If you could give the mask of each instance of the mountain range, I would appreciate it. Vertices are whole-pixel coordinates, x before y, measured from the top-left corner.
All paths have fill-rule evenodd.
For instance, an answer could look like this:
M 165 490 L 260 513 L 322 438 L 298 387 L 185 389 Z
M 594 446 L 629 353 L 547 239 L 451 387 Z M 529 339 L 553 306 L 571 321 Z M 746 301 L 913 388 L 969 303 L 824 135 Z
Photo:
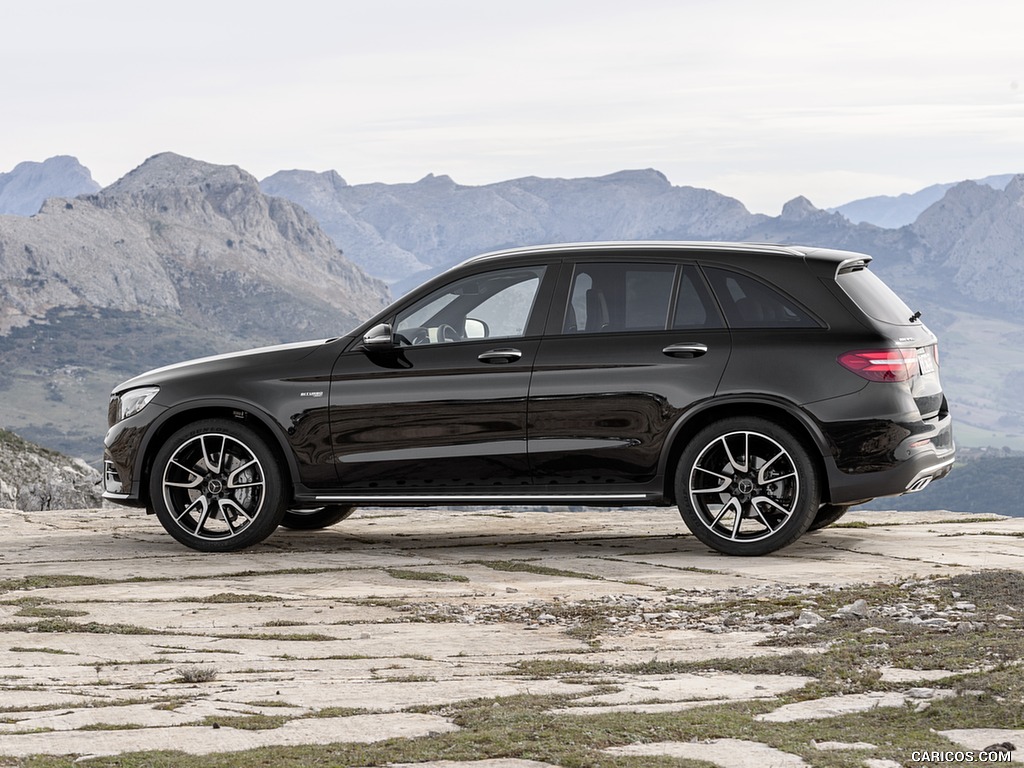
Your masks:
M 941 199 L 947 191 L 953 187 L 956 183 L 944 183 L 929 186 L 915 192 L 902 194 L 895 196 L 874 196 L 853 201 L 827 210 L 840 213 L 854 223 L 866 222 L 885 228 L 897 228 L 913 223 L 924 210 Z M 1002 174 L 973 180 L 977 183 L 990 186 L 996 189 L 1004 189 L 1013 178 L 1014 174 Z
M 920 195 L 913 204 L 924 206 L 911 223 L 893 229 L 850 220 L 841 210 L 823 211 L 801 196 L 789 201 L 777 217 L 750 213 L 739 201 L 706 189 L 672 185 L 658 170 L 631 170 L 585 179 L 522 178 L 483 186 L 463 186 L 446 176 L 428 176 L 415 183 L 349 185 L 337 172 L 281 171 L 259 182 L 237 167 L 213 165 L 167 153 L 155 156 L 109 187 L 48 200 L 34 215 L 0 215 L 0 389 L 5 391 L 0 423 L 42 444 L 97 459 L 107 393 L 118 380 L 152 365 L 268 342 L 323 337 L 344 331 L 395 295 L 470 255 L 507 246 L 570 241 L 634 239 L 735 240 L 816 244 L 874 254 L 874 267 L 940 334 L 944 384 L 957 417 L 959 439 L 966 444 L 1023 447 L 1024 305 L 1024 175 L 950 184 L 931 205 Z M 9 187 L 26 163 L 4 176 Z
M 36 443 L 95 461 L 102 451 L 106 403 L 113 385 L 139 372 L 174 361 L 270 343 L 338 335 L 385 305 L 391 296 L 386 285 L 350 262 L 306 211 L 285 199 L 264 196 L 255 178 L 235 166 L 217 166 L 167 153 L 152 157 L 123 178 L 100 191 L 71 198 L 49 198 L 33 216 L 0 215 L 0 390 L 3 426 Z

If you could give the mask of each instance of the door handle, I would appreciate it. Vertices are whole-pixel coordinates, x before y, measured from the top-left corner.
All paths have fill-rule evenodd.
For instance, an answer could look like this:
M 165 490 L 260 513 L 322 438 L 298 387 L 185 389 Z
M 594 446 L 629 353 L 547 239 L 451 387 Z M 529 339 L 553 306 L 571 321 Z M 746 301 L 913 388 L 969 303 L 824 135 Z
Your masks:
M 669 356 L 681 358 L 693 358 L 701 356 L 707 353 L 708 349 L 708 345 L 697 342 L 683 342 L 667 346 L 663 349 L 663 353 Z
M 502 363 L 510 363 L 519 360 L 522 356 L 522 352 L 514 348 L 498 348 L 482 353 L 477 357 L 480 362 L 493 364 Z

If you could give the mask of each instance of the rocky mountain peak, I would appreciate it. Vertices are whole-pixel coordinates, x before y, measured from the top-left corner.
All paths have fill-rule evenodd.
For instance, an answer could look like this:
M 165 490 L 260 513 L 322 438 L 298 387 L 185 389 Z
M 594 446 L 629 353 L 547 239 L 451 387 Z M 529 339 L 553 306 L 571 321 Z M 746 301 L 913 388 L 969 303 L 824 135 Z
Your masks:
M 99 205 L 106 208 L 126 208 L 148 210 L 156 220 L 165 220 L 173 226 L 186 222 L 196 230 L 225 225 L 250 238 L 266 240 L 266 225 L 269 219 L 277 219 L 256 178 L 236 165 L 218 165 L 167 152 L 150 157 L 138 167 L 100 192 L 96 199 Z M 295 211 L 288 214 L 291 219 L 305 217 L 305 212 Z M 290 221 L 287 225 L 297 232 L 307 227 L 304 223 L 295 228 Z
M 979 219 L 1003 198 L 1013 192 L 1001 191 L 970 181 L 964 181 L 950 188 L 941 199 L 922 212 L 913 226 L 912 230 L 944 258 L 957 249 L 957 245 L 968 232 L 976 230 Z
M 226 321 L 230 316 L 261 328 L 263 342 L 297 337 L 305 324 L 298 309 L 287 308 L 288 320 L 229 297 L 243 286 L 250 295 L 300 296 L 306 306 L 315 300 L 324 313 L 336 313 L 342 329 L 380 307 L 387 299 L 387 289 L 347 261 L 308 213 L 289 201 L 264 196 L 255 177 L 236 166 L 220 166 L 165 152 L 152 157 L 117 182 L 94 195 L 74 200 L 53 200 L 32 220 L 0 221 L 0 252 L 6 252 L 0 271 L 8 288 L 0 321 L 0 333 L 58 307 L 100 307 L 121 311 L 167 311 L 198 321 L 215 306 Z M 208 298 L 188 286 L 192 284 L 232 286 Z
M 335 170 L 320 172 L 305 170 L 294 169 L 279 171 L 261 181 L 260 186 L 266 194 L 282 197 L 289 198 L 289 193 L 296 188 L 306 190 L 313 194 L 322 196 L 333 195 L 349 186 L 346 180 Z
M 671 187 L 671 183 L 663 173 L 653 168 L 645 169 L 629 169 L 598 177 L 599 182 L 623 183 L 636 186 Z
M 432 173 L 429 173 L 417 182 L 417 186 L 422 186 L 441 189 L 452 188 L 458 186 L 454 180 L 448 175 L 444 174 L 440 175 L 436 175 Z
M 814 206 L 805 196 L 799 196 L 789 201 L 783 206 L 780 218 L 785 221 L 795 222 L 804 220 L 817 214 L 829 214 Z
M 217 165 L 193 159 L 170 152 L 165 152 L 151 157 L 113 184 L 103 190 L 103 196 L 112 197 L 145 193 L 170 188 L 194 187 L 209 190 L 215 187 L 232 186 L 245 186 L 258 190 L 258 182 L 253 176 L 234 165 Z
M 42 162 L 29 161 L 20 163 L 9 173 L 0 173 L 0 214 L 11 214 L 29 216 L 37 213 L 45 200 L 50 197 L 71 197 L 96 192 L 100 187 L 92 178 L 90 172 L 72 156 L 61 155 L 52 157 Z
M 1024 203 L 1024 174 L 1019 174 L 1014 176 L 1008 184 L 1004 191 L 1007 196 L 1018 201 L 1020 203 Z

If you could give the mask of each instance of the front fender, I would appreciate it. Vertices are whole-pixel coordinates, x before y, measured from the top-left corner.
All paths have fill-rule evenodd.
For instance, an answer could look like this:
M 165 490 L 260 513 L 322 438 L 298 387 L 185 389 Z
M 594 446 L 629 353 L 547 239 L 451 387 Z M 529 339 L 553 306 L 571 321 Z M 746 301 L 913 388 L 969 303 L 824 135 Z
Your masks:
M 152 423 L 142 438 L 137 455 L 145 458 L 133 468 L 132 485 L 137 491 L 139 501 L 148 502 L 148 485 L 146 481 L 154 456 L 164 442 L 174 431 L 192 422 L 211 417 L 231 418 L 250 423 L 254 421 L 260 430 L 271 442 L 270 446 L 284 459 L 290 481 L 293 487 L 299 482 L 299 470 L 294 453 L 280 424 L 266 411 L 251 401 L 225 398 L 198 398 L 180 403 L 162 412 Z

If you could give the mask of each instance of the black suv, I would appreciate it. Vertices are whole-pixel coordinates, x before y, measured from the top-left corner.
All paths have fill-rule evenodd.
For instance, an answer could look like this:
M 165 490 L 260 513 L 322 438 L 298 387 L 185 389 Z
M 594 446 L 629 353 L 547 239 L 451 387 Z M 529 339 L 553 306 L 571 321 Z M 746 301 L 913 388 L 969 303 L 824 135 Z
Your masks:
M 232 551 L 262 541 L 278 527 L 318 529 L 347 518 L 356 505 L 677 505 L 687 526 L 706 545 L 730 555 L 770 553 L 837 519 L 852 505 L 875 497 L 915 492 L 948 473 L 954 460 L 951 420 L 939 380 L 936 337 L 868 267 L 870 256 L 824 249 L 742 244 L 638 242 L 560 245 L 503 251 L 474 258 L 429 281 L 347 336 L 208 358 L 154 370 L 121 384 L 112 392 L 105 448 L 105 498 L 148 507 L 177 541 L 200 551 Z

